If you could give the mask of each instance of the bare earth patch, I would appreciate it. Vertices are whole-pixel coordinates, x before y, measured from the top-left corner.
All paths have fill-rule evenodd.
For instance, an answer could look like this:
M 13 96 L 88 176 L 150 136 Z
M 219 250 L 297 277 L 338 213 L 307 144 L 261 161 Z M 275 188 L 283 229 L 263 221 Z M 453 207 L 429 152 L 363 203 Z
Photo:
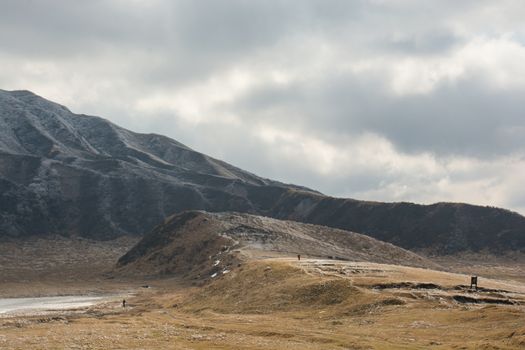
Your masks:
M 113 268 L 118 258 L 126 252 L 137 241 L 137 237 L 123 237 L 110 241 L 97 241 L 80 238 L 67 238 L 58 236 L 51 238 L 32 238 L 21 240 L 0 242 L 0 297 L 28 297 L 62 295 L 79 294 L 110 293 L 114 291 L 120 291 L 127 286 L 129 282 L 112 278 L 108 274 Z

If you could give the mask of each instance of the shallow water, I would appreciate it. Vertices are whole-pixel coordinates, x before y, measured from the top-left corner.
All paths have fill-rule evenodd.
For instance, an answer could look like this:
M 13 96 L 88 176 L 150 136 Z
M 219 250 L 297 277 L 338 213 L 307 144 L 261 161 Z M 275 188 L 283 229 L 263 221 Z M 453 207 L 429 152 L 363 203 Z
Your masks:
M 56 297 L 45 297 L 23 298 L 0 298 L 0 314 L 25 313 L 30 313 L 34 311 L 65 310 L 90 306 L 102 301 L 107 300 L 109 296 L 58 296 Z

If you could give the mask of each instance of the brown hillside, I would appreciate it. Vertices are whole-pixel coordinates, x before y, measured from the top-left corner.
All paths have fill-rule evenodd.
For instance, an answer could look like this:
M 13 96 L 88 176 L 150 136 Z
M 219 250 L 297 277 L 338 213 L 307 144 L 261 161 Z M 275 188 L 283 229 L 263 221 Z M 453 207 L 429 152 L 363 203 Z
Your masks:
M 360 234 L 327 227 L 237 213 L 209 213 L 197 211 L 189 211 L 171 217 L 148 234 L 133 248 L 118 261 L 118 268 L 124 271 L 131 271 L 143 274 L 175 274 L 187 277 L 198 277 L 205 278 L 225 274 L 247 257 L 264 257 L 280 255 L 300 254 L 305 256 L 357 261 L 363 261 L 425 267 L 437 267 L 434 263 L 416 254 L 390 244 Z

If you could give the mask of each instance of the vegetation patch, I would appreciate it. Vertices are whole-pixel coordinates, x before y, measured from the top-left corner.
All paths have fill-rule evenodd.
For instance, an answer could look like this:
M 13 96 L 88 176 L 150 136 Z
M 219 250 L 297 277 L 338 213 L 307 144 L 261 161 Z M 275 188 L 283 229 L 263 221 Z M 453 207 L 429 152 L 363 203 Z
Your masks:
M 275 263 L 267 264 L 259 262 L 251 262 L 244 267 L 224 276 L 205 287 L 185 303 L 187 308 L 194 311 L 201 311 L 205 309 L 228 313 L 267 313 L 275 311 L 289 311 L 297 309 L 308 309 L 328 307 L 346 302 L 360 295 L 362 292 L 351 284 L 348 280 L 318 277 L 307 274 L 302 270 L 284 263 Z

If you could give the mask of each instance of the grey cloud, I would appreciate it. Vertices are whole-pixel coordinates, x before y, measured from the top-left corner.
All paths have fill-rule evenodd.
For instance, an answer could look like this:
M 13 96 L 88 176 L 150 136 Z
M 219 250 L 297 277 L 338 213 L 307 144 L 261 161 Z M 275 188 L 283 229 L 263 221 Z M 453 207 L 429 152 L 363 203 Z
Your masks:
M 259 138 L 253 136 L 249 126 L 243 125 L 225 128 L 219 123 L 212 123 L 196 126 L 190 126 L 169 115 L 165 115 L 148 129 L 161 133 L 168 127 L 171 136 L 185 144 L 192 145 L 199 144 L 199 151 L 231 163 L 261 176 L 285 182 L 291 182 L 312 188 L 329 195 L 350 196 L 365 189 L 372 189 L 380 187 L 381 183 L 395 180 L 394 175 L 381 172 L 372 173 L 366 169 L 353 169 L 351 173 L 344 171 L 328 175 L 319 173 L 301 158 L 289 157 L 282 152 L 283 142 L 278 142 L 272 147 Z M 154 125 L 160 125 L 164 126 L 156 129 Z M 222 130 L 218 134 L 217 130 Z
M 410 153 L 428 152 L 447 157 L 456 154 L 484 158 L 525 151 L 525 124 L 523 102 L 525 91 L 518 88 L 513 91 L 494 89 L 476 78 L 468 79 L 452 84 L 443 84 L 431 93 L 422 95 L 394 96 L 384 87 L 384 82 L 373 78 L 365 79 L 350 74 L 346 76 L 329 76 L 314 84 L 297 84 L 287 87 L 266 86 L 255 90 L 241 98 L 233 109 L 242 111 L 240 115 L 289 127 L 302 128 L 329 141 L 351 135 L 357 135 L 368 132 L 384 136 L 403 152 Z
M 436 29 L 420 20 L 415 21 L 411 19 L 430 15 L 418 6 L 414 6 L 419 12 L 412 17 L 402 12 L 412 7 L 397 8 L 371 1 L 318 0 L 298 1 L 233 0 L 201 1 L 180 0 L 176 1 L 54 1 L 7 0 L 2 2 L 0 14 L 0 41 L 4 50 L 12 54 L 19 54 L 25 57 L 47 57 L 62 59 L 69 57 L 91 59 L 108 52 L 125 57 L 136 51 L 164 57 L 149 68 L 145 62 L 140 62 L 143 77 L 162 80 L 185 79 L 191 74 L 206 74 L 250 57 L 255 50 L 272 50 L 281 40 L 301 40 L 310 36 L 319 36 L 328 42 L 334 40 L 350 44 L 363 53 L 368 50 L 390 50 L 402 52 L 433 52 L 445 49 L 459 39 L 442 27 Z M 433 6 L 431 11 L 443 11 L 447 6 Z M 393 31 L 403 34 L 399 39 L 390 37 Z M 402 18 L 404 24 L 392 21 L 391 17 Z M 413 35 L 414 27 L 418 28 L 418 35 Z
M 429 55 L 447 52 L 465 42 L 465 39 L 451 32 L 445 28 L 425 33 L 412 33 L 398 37 L 387 37 L 375 43 L 376 48 L 383 50 L 388 50 L 394 53 L 399 53 L 403 55 L 410 54 L 427 54 Z
M 10 50 L 10 52 L 40 56 L 67 56 L 88 51 L 104 44 L 109 45 L 125 45 L 130 41 L 146 41 L 155 38 L 147 31 L 143 31 L 147 26 L 148 22 L 153 23 L 154 18 L 142 17 L 140 12 L 131 10 L 126 6 L 117 6 L 116 2 L 94 1 L 31 1 L 27 0 L 17 1 L 6 0 L 2 4 L 2 10 L 0 14 L 0 36 L 5 50 Z

